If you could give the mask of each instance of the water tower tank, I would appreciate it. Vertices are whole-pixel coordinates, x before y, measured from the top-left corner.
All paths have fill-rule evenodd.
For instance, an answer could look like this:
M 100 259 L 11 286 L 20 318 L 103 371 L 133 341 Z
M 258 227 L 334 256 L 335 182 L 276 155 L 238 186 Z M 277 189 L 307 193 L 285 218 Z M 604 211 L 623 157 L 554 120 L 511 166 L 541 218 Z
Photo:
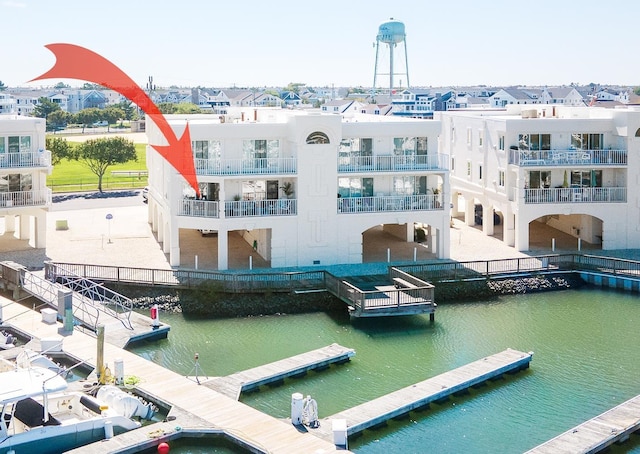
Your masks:
M 404 41 L 406 37 L 405 31 L 405 27 L 403 23 L 399 21 L 390 21 L 382 24 L 379 27 L 377 38 L 378 41 L 389 44 L 396 44 L 400 43 Z

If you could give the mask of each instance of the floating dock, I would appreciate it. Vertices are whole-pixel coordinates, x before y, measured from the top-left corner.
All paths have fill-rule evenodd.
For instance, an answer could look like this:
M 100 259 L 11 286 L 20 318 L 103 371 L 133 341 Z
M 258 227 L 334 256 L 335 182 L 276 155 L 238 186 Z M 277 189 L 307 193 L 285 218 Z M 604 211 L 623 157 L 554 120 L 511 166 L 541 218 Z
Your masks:
M 309 433 L 303 433 L 290 423 L 274 418 L 185 377 L 132 353 L 106 342 L 104 346 L 104 356 L 106 364 L 113 364 L 117 358 L 123 361 L 125 375 L 136 375 L 141 381 L 136 387 L 138 392 L 157 401 L 165 403 L 173 409 L 182 410 L 183 414 L 169 413 L 177 418 L 169 422 L 152 424 L 72 451 L 76 453 L 95 454 L 108 452 L 113 453 L 133 453 L 145 448 L 156 446 L 162 441 L 179 437 L 190 432 L 219 431 L 234 439 L 235 444 L 248 447 L 254 452 L 273 453 L 310 452 L 332 453 L 338 450 L 333 443 Z M 12 327 L 37 339 L 59 337 L 62 326 L 59 322 L 46 323 L 40 314 L 12 301 L 0 297 L 4 326 Z M 63 352 L 86 361 L 88 366 L 95 367 L 97 352 L 96 338 L 75 330 L 63 338 Z
M 218 377 L 204 380 L 193 377 L 202 384 L 238 401 L 241 392 L 255 389 L 259 386 L 282 382 L 285 378 L 301 376 L 310 370 L 317 370 L 326 368 L 333 364 L 339 364 L 349 361 L 355 354 L 355 350 L 335 344 L 294 356 L 268 364 L 236 373 L 223 377 Z
M 526 353 L 511 349 L 492 355 L 429 379 L 401 389 L 381 397 L 320 420 L 320 427 L 316 429 L 308 429 L 313 433 L 323 437 L 328 440 L 332 439 L 332 431 L 333 421 L 342 420 L 346 422 L 347 436 L 353 435 L 372 427 L 386 423 L 390 419 L 400 417 L 413 410 L 427 406 L 431 403 L 445 399 L 453 394 L 463 392 L 474 386 L 481 384 L 489 380 L 500 378 L 504 373 L 513 373 L 528 368 L 533 355 L 533 352 Z
M 640 395 L 639 395 L 569 430 L 546 442 L 528 451 L 527 454 L 597 453 L 604 450 L 613 444 L 626 441 L 632 433 L 640 429 Z

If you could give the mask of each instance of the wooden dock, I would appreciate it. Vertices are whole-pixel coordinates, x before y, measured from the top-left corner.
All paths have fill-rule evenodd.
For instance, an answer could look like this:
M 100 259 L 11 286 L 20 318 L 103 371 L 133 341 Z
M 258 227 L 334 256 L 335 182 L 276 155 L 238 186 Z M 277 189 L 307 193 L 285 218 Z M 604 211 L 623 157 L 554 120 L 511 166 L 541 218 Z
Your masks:
M 489 356 L 434 377 L 333 415 L 322 419 L 319 428 L 308 430 L 328 440 L 332 439 L 332 422 L 338 420 L 346 420 L 347 432 L 348 437 L 369 428 L 383 424 L 390 419 L 399 417 L 413 410 L 427 406 L 431 403 L 444 399 L 455 393 L 463 392 L 471 387 L 502 376 L 505 373 L 513 373 L 528 368 L 533 354 L 509 349 L 502 352 Z
M 528 451 L 527 454 L 553 454 L 596 453 L 602 451 L 613 444 L 625 441 L 629 438 L 630 434 L 640 429 L 640 395 L 639 395 L 577 426 L 538 446 Z
M 264 365 L 229 375 L 230 376 L 212 378 L 204 381 L 199 379 L 200 383 L 238 401 L 241 392 L 255 389 L 260 386 L 280 382 L 289 377 L 301 376 L 310 370 L 316 370 L 326 368 L 333 364 L 339 364 L 349 361 L 355 354 L 355 350 L 338 345 L 334 343 L 328 346 Z
M 138 452 L 133 447 L 138 443 L 148 442 L 152 437 L 157 443 L 180 435 L 180 431 L 201 431 L 207 428 L 222 431 L 243 445 L 255 447 L 256 452 L 273 453 L 313 453 L 318 452 L 329 453 L 338 451 L 336 446 L 330 441 L 300 431 L 290 423 L 274 418 L 213 390 L 132 353 L 105 342 L 104 349 L 105 362 L 114 370 L 113 363 L 117 358 L 123 361 L 125 375 L 135 375 L 141 380 L 137 387 L 140 392 L 170 406 L 188 412 L 188 417 L 179 416 L 174 420 L 163 425 L 163 429 L 159 432 L 151 426 L 145 427 L 96 443 L 74 450 L 74 452 L 88 454 L 128 452 Z M 5 324 L 38 339 L 60 336 L 61 323 L 44 323 L 41 319 L 41 314 L 28 309 L 18 303 L 0 297 Z M 86 362 L 95 368 L 97 353 L 97 343 L 95 338 L 76 330 L 71 334 L 63 337 L 63 351 Z

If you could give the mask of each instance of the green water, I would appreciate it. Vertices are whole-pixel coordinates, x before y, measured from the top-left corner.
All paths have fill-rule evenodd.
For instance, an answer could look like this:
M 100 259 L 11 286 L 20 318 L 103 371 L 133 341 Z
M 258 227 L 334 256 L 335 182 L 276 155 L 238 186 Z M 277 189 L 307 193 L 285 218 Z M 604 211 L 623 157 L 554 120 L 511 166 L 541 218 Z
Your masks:
M 241 396 L 242 402 L 278 418 L 289 418 L 291 394 L 298 391 L 317 400 L 321 418 L 508 348 L 535 352 L 530 369 L 420 412 L 413 412 L 404 420 L 391 422 L 388 427 L 350 439 L 349 449 L 357 453 L 521 453 L 640 393 L 640 296 L 633 294 L 591 288 L 580 290 L 503 297 L 489 302 L 440 304 L 434 325 L 424 316 L 349 321 L 349 317 L 323 314 L 289 315 L 222 320 L 187 319 L 180 315 L 163 314 L 163 321 L 172 325 L 168 340 L 137 346 L 135 352 L 181 374 L 194 375 L 194 353 L 199 353 L 200 371 L 211 376 L 225 375 L 335 343 L 356 349 L 356 355 L 349 363 L 287 381 L 281 386 Z M 634 435 L 629 441 L 610 452 L 640 452 L 640 437 Z

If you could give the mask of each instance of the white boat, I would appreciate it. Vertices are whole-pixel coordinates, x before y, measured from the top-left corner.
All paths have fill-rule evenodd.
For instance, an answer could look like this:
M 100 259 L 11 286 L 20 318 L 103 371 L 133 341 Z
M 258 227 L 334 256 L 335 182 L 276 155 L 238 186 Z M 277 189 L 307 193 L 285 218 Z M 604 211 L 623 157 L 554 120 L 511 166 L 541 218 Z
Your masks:
M 56 372 L 42 367 L 18 368 L 14 370 L 0 373 L 0 454 L 13 451 L 17 454 L 31 452 L 37 452 L 42 454 L 62 452 L 141 427 L 141 423 L 110 408 L 102 401 L 84 393 L 67 391 L 67 382 Z M 147 412 L 143 417 L 150 416 Z

